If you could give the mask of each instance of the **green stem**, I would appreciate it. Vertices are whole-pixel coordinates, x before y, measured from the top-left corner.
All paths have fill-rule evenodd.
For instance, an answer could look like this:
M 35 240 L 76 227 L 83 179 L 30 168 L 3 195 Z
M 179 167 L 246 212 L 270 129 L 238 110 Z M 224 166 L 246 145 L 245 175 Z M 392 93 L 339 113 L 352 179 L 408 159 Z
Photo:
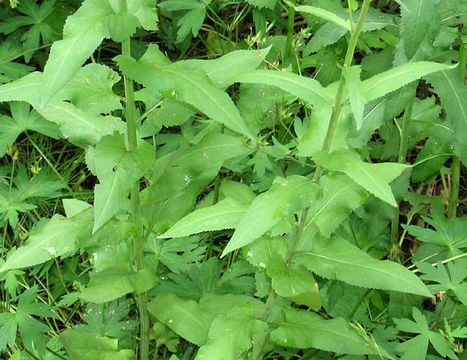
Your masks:
M 407 155 L 410 123 L 411 121 L 415 96 L 409 100 L 409 102 L 406 107 L 402 120 L 402 125 L 400 131 L 400 143 L 398 157 L 398 163 L 405 163 Z M 398 245 L 399 239 L 399 233 L 400 221 L 399 216 L 400 210 L 398 205 L 394 212 L 394 216 L 391 222 L 391 238 L 392 242 L 391 257 L 395 259 L 399 257 L 399 252 L 400 246 Z
M 130 195 L 132 220 L 135 226 L 135 234 L 133 244 L 133 251 L 136 270 L 139 271 L 145 268 L 144 257 L 143 228 L 141 218 L 140 195 L 140 185 L 137 181 Z M 136 151 L 138 142 L 137 127 L 136 110 L 134 92 L 134 85 L 132 80 L 124 75 L 124 82 L 126 105 L 125 112 L 127 128 L 127 136 L 129 151 Z M 140 320 L 140 335 L 139 358 L 142 360 L 149 360 L 149 315 L 146 307 L 147 301 L 147 293 L 144 292 L 137 295 L 137 302 Z M 131 48 L 130 37 L 122 42 L 122 55 L 127 56 L 131 56 Z M 121 0 L 122 11 L 127 11 L 127 4 L 126 0 Z
M 461 162 L 458 156 L 453 156 L 452 160 L 451 171 L 451 180 L 450 193 L 448 207 L 448 217 L 453 218 L 451 217 L 456 217 L 457 213 L 458 199 L 459 195 L 460 181 L 461 166 Z
M 449 200 L 448 207 L 448 217 L 454 217 L 457 215 L 457 211 L 459 192 L 460 182 L 461 166 L 461 162 L 458 156 L 453 156 L 452 160 L 451 173 L 451 184 Z M 460 46 L 459 55 L 459 75 L 462 81 L 465 79 L 465 74 L 467 62 L 467 57 L 466 44 L 462 43 Z
M 292 46 L 294 33 L 295 17 L 295 8 L 294 6 L 295 0 L 291 0 L 288 11 L 288 18 L 287 33 L 286 46 L 284 58 L 284 62 L 286 63 L 290 63 L 290 59 L 292 52 Z
M 333 106 L 329 124 L 323 145 L 322 150 L 326 152 L 330 151 L 333 139 L 336 131 L 339 118 L 343 104 L 343 97 L 345 82 L 343 75 L 341 75 L 335 99 Z M 351 36 L 346 54 L 343 67 L 347 68 L 351 67 L 357 43 L 366 17 L 369 9 L 370 1 L 372 0 L 364 0 L 358 21 Z M 314 177 L 314 181 L 317 182 L 322 174 L 322 167 L 317 167 Z M 349 15 L 351 23 L 352 21 L 352 11 Z
M 337 124 L 342 106 L 343 99 L 344 79 L 342 74 L 341 76 L 333 107 L 329 125 L 323 145 L 322 150 L 328 152 L 331 148 L 332 142 L 337 128 Z M 366 16 L 368 12 L 371 0 L 364 0 L 359 19 L 351 36 L 344 63 L 344 67 L 351 67 L 355 50 Z M 289 267 L 295 254 L 307 222 L 309 208 L 305 208 L 300 215 L 299 223 L 292 237 L 286 257 L 286 262 Z M 267 299 L 265 311 L 259 318 L 265 322 L 272 311 L 276 303 L 277 295 L 272 289 Z M 322 169 L 318 166 L 312 179 L 316 182 L 319 180 L 322 174 Z M 290 24 L 290 16 L 291 12 L 289 7 L 289 26 Z M 350 21 L 352 21 L 352 14 L 350 11 Z M 264 346 L 264 344 L 259 344 L 260 348 Z
M 409 101 L 405 110 L 404 115 L 402 119 L 402 124 L 400 138 L 400 143 L 398 159 L 398 163 L 405 163 L 407 155 L 408 149 L 409 130 L 413 109 L 414 101 L 415 97 L 412 97 Z

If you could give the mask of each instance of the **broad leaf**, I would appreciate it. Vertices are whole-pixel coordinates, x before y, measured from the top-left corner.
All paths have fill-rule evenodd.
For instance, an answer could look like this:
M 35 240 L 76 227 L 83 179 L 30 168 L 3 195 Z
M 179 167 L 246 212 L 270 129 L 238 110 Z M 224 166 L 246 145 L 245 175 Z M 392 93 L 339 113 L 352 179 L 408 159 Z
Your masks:
M 112 88 L 120 79 L 120 76 L 110 68 L 101 64 L 92 63 L 81 68 L 77 73 L 65 86 L 57 95 L 60 99 L 64 99 L 68 100 L 78 108 L 92 114 L 108 113 L 111 111 L 121 109 L 120 97 L 113 93 Z
M 49 260 L 73 253 L 78 247 L 78 242 L 82 239 L 89 237 L 90 235 L 92 220 L 92 211 L 87 210 L 70 218 L 65 218 L 59 215 L 55 215 L 49 222 L 38 231 L 31 235 L 26 243 L 11 254 L 0 268 L 0 273 L 13 269 L 18 269 L 32 266 L 43 263 Z
M 261 8 L 274 9 L 275 5 L 277 4 L 278 0 L 247 0 L 247 2 L 261 9 Z
M 179 221 L 168 231 L 159 237 L 162 238 L 171 238 L 187 236 L 201 232 L 228 229 L 232 229 L 236 227 L 248 209 L 248 205 L 241 204 L 231 199 L 226 199 L 214 205 L 209 207 L 199 209 L 191 213 Z
M 447 120 L 453 129 L 454 147 L 456 153 L 461 159 L 464 164 L 467 164 L 467 142 L 465 138 L 467 133 L 467 88 L 459 75 L 459 69 L 448 71 L 444 71 L 431 75 L 427 79 L 434 87 L 436 92 L 441 99 L 442 104 L 446 110 L 447 116 Z
M 99 229 L 120 209 L 125 206 L 129 194 L 138 180 L 147 173 L 153 162 L 154 156 L 154 150 L 151 145 L 144 141 L 139 142 L 137 150 L 131 151 L 127 150 L 123 136 L 117 135 L 104 137 L 97 145 L 95 149 L 93 163 L 96 169 L 96 173 L 100 182 L 96 187 L 95 191 L 94 214 L 94 221 L 93 234 Z
M 362 187 L 350 180 L 347 176 L 334 174 L 326 174 L 320 179 L 319 184 L 322 188 L 322 196 L 317 199 L 310 207 L 308 213 L 307 221 L 303 229 L 305 234 L 313 226 L 317 227 L 323 236 L 329 237 L 350 214 L 353 211 L 360 207 L 368 199 Z
M 440 71 L 452 69 L 452 65 L 441 64 L 432 62 L 414 62 L 393 68 L 387 71 L 374 76 L 362 83 L 366 103 L 370 102 L 389 93 L 401 88 L 401 87 L 432 73 Z
M 310 204 L 313 198 L 316 194 L 316 185 L 310 180 L 304 177 L 298 176 L 292 176 L 286 179 L 282 178 L 276 178 L 272 187 L 266 192 L 257 196 L 238 225 L 233 235 L 222 254 L 223 257 L 228 253 L 249 244 L 264 234 L 269 230 L 282 221 L 287 219 L 295 212 L 300 210 Z
M 224 162 L 235 157 L 244 156 L 250 152 L 239 137 L 230 136 L 219 133 L 212 133 L 204 137 L 198 144 L 181 149 L 156 160 L 153 169 L 152 185 L 144 190 L 142 200 L 143 212 L 151 222 L 155 218 L 157 232 L 164 232 L 176 222 L 193 210 L 198 196 L 217 175 Z
M 262 63 L 272 47 L 259 50 L 241 50 L 233 51 L 219 58 L 212 60 L 189 60 L 184 62 L 184 64 L 191 68 L 203 70 L 217 87 L 221 88 L 225 88 L 231 85 L 235 82 L 235 77 L 243 73 L 251 71 L 257 68 Z
M 32 107 L 39 107 L 40 101 L 40 96 L 42 89 L 42 73 L 38 72 L 33 72 L 19 79 L 9 83 L 0 86 L 0 102 L 19 101 L 24 101 L 34 106 Z
M 218 315 L 225 315 L 231 312 L 237 308 L 244 309 L 245 313 L 258 313 L 263 309 L 264 304 L 257 300 L 250 297 L 237 295 L 206 295 L 198 302 L 191 300 L 183 300 L 172 294 L 159 294 L 148 305 L 148 311 L 159 321 L 187 340 L 197 345 L 202 345 L 207 343 L 209 331 L 212 322 Z
M 207 343 L 200 348 L 194 360 L 208 360 L 212 359 L 221 360 L 236 360 L 243 357 L 246 352 L 254 345 L 252 338 L 264 337 L 268 330 L 268 326 L 266 323 L 244 315 L 240 311 L 236 312 L 225 315 L 218 316 L 212 323 L 209 330 Z
M 102 303 L 112 301 L 130 293 L 139 293 L 147 291 L 154 287 L 157 281 L 155 276 L 149 269 L 143 269 L 136 272 L 132 271 L 127 264 L 121 264 L 104 270 L 93 275 L 87 287 L 81 292 L 80 297 L 85 301 L 93 303 Z
M 83 359 L 94 360 L 130 360 L 134 358 L 133 350 L 119 350 L 118 341 L 119 340 L 106 337 L 99 337 L 91 335 L 83 331 L 71 329 L 64 332 L 60 335 L 60 339 L 64 346 L 71 360 L 79 360 Z
M 72 104 L 64 101 L 64 102 L 52 102 L 43 107 L 35 109 L 46 119 L 55 123 L 59 126 L 62 133 L 69 141 L 79 146 L 84 147 L 91 145 L 95 145 L 100 139 L 106 135 L 110 135 L 115 132 L 124 133 L 125 129 L 125 125 L 121 119 L 113 116 L 108 116 L 92 115 L 81 110 Z
M 322 239 L 315 239 L 311 250 L 305 251 L 297 255 L 297 261 L 320 276 L 330 279 L 343 281 L 351 285 L 369 288 L 403 292 L 430 297 L 431 294 L 421 280 L 408 270 L 402 266 L 394 262 L 377 260 L 351 244 L 342 238 Z
M 41 99 L 42 105 L 49 101 L 73 76 L 101 43 L 104 38 L 113 37 L 118 41 L 131 36 L 138 24 L 149 30 L 156 30 L 156 21 L 155 8 L 151 1 L 131 0 L 127 2 L 127 12 L 124 12 L 116 2 L 109 0 L 85 0 L 80 8 L 67 19 L 63 32 L 63 39 L 54 43 L 51 48 L 49 58 L 44 69 L 43 82 L 45 86 Z
M 400 39 L 397 48 L 396 60 L 400 63 L 404 63 L 411 60 L 426 60 L 429 56 L 429 50 L 431 43 L 436 35 L 438 30 L 440 21 L 438 11 L 439 0 L 404 0 L 403 6 L 401 6 L 401 12 L 402 22 L 400 28 Z
M 344 19 L 333 13 L 324 9 L 313 6 L 303 5 L 301 6 L 295 6 L 296 11 L 316 16 L 323 19 L 333 23 L 349 31 L 351 30 L 349 21 Z
M 392 192 L 389 183 L 399 176 L 409 166 L 395 163 L 384 163 L 376 164 L 363 162 L 356 153 L 346 150 L 337 150 L 329 154 L 322 152 L 314 155 L 314 160 L 321 166 L 335 172 L 343 172 L 358 184 L 371 193 L 382 200 L 393 206 L 398 206 Z
M 276 255 L 269 263 L 267 267 L 267 274 L 272 278 L 272 287 L 277 295 L 290 299 L 298 305 L 305 305 L 316 311 L 320 309 L 321 305 L 319 294 L 318 286 L 311 272 L 301 265 L 292 264 L 288 266 L 281 257 Z
M 230 129 L 254 140 L 254 138 L 245 124 L 233 102 L 225 92 L 217 88 L 207 76 L 204 72 L 184 69 L 177 63 L 163 66 L 154 64 L 147 64 L 143 62 L 144 58 L 138 63 L 134 59 L 122 56 L 118 56 L 117 61 L 120 68 L 127 76 L 149 88 L 156 96 L 162 91 L 172 91 L 175 98 L 179 101 L 187 103 L 197 108 L 206 114 L 210 118 L 223 124 Z
M 303 349 L 312 348 L 339 353 L 358 355 L 369 354 L 375 354 L 378 352 L 371 343 L 356 333 L 344 319 L 325 320 L 315 313 L 299 310 L 290 310 L 285 313 L 286 318 L 284 322 L 279 324 L 277 328 L 271 332 L 271 340 L 278 345 L 283 346 Z
M 239 75 L 234 78 L 235 82 L 257 84 L 264 84 L 277 87 L 298 97 L 312 105 L 326 105 L 331 106 L 332 102 L 332 93 L 327 89 L 323 88 L 319 82 L 313 79 L 297 75 L 289 72 L 268 70 L 257 70 Z
M 345 80 L 345 83 L 350 103 L 351 108 L 353 113 L 356 125 L 357 131 L 361 128 L 363 120 L 365 101 L 363 94 L 363 88 L 362 83 L 360 79 L 361 67 L 359 66 L 353 66 L 349 68 L 347 67 L 343 67 L 342 74 Z

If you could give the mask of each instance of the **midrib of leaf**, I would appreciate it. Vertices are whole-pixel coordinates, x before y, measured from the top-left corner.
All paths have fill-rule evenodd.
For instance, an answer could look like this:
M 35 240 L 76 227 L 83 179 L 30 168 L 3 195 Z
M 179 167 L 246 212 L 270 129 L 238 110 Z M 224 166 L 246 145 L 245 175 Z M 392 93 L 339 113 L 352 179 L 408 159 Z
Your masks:
M 225 211 L 220 211 L 215 214 L 213 214 L 203 217 L 204 218 L 199 220 L 191 222 L 190 226 L 193 226 L 200 222 L 203 222 L 212 218 L 215 218 L 221 215 L 234 214 L 238 213 L 239 214 L 244 213 L 247 211 L 245 210 L 234 210 L 228 211 L 230 210 L 223 210 Z M 187 225 L 183 226 L 186 227 L 186 226 Z
M 425 0 L 419 0 L 417 7 L 417 13 L 415 23 L 415 28 L 418 28 L 419 26 L 420 21 L 418 21 L 424 19 L 420 16 L 421 10 L 421 2 Z M 412 37 L 416 34 L 411 34 L 412 36 L 410 37 Z M 405 49 L 405 43 L 404 45 L 404 51 Z
M 342 188 L 341 190 L 333 194 L 333 195 L 327 202 L 323 204 L 320 208 L 307 223 L 304 227 L 303 230 L 304 232 L 315 220 L 326 208 L 331 203 L 344 192 L 345 192 L 346 188 Z
M 62 107 L 58 105 L 60 104 L 49 104 L 44 108 L 40 108 L 36 111 L 40 112 L 44 110 L 43 109 L 51 108 L 55 108 L 62 111 L 67 114 L 71 117 L 76 120 L 85 127 L 87 128 L 87 127 L 91 128 L 97 133 L 102 136 L 106 135 L 106 133 L 102 132 L 99 126 L 98 126 L 93 122 L 89 120 L 86 116 L 81 116 L 83 115 L 79 112 L 74 114 L 66 107 Z
M 228 113 L 223 105 L 218 103 L 213 97 L 211 97 L 209 92 L 207 91 L 195 81 L 191 77 L 187 76 L 182 72 L 176 72 L 169 69 L 164 69 L 167 73 L 171 73 L 175 77 L 179 77 L 183 79 L 192 84 L 193 88 L 197 88 L 200 92 L 204 94 L 204 96 L 210 99 L 212 103 L 220 109 L 224 115 L 224 116 L 227 121 L 232 118 L 229 113 Z M 243 121 L 237 109 L 232 105 L 233 114 L 236 116 L 233 120 L 237 129 L 242 131 L 242 135 L 248 136 L 250 139 L 254 140 L 254 137 L 250 134 L 248 129 L 243 123 Z
M 383 84 L 386 83 L 391 83 L 393 79 L 402 78 L 417 70 L 414 65 L 427 65 L 429 64 L 440 68 L 436 70 L 425 71 L 420 77 L 422 77 L 428 74 L 438 71 L 444 70 L 456 67 L 438 63 L 422 61 L 418 62 L 408 63 L 399 67 L 395 67 L 385 72 L 379 74 L 369 79 L 365 80 L 362 84 L 364 88 L 364 96 L 368 103 L 368 99 L 373 100 L 384 95 L 379 95 L 377 98 L 373 97 L 372 92 Z M 403 67 L 402 71 L 401 73 L 401 67 Z M 398 89 L 394 89 L 393 91 Z
M 450 87 L 451 87 L 452 93 L 454 93 L 456 99 L 459 104 L 459 108 L 461 109 L 463 119 L 464 119 L 467 124 L 467 116 L 465 112 L 465 109 L 459 96 L 453 84 L 449 78 L 445 73 L 444 71 L 441 71 L 442 76 L 445 77 Z
M 356 341 L 355 338 L 344 335 L 341 333 L 337 332 L 325 327 L 324 328 L 320 327 L 321 332 L 326 332 L 332 334 L 336 336 L 336 338 L 347 338 L 347 339 L 352 341 L 357 344 L 360 345 L 361 343 Z M 283 322 L 278 324 L 279 326 L 292 327 L 297 326 L 298 324 L 299 327 L 306 328 L 306 327 L 307 326 L 300 323 L 292 322 L 286 323 L 288 322 Z M 312 326 L 316 328 L 317 325 Z M 327 320 L 323 320 L 324 323 Z M 329 320 L 327 321 L 331 321 L 333 320 Z
M 327 89 L 322 87 L 316 80 L 309 78 L 301 77 L 295 74 L 289 73 L 291 75 L 287 80 L 292 83 L 306 92 L 312 91 L 314 96 L 319 97 L 322 101 L 332 107 L 332 99 L 324 97 L 323 92 L 327 92 Z M 274 78 L 279 81 L 283 81 L 284 79 L 277 75 L 278 71 L 266 70 L 258 70 L 239 76 L 240 82 L 251 83 L 257 83 L 253 80 L 249 80 L 247 75 L 261 75 L 266 74 L 267 77 Z M 306 86 L 303 82 L 303 79 L 307 79 L 307 83 Z M 268 85 L 281 88 L 274 84 L 268 84 Z M 296 96 L 302 98 L 300 95 L 294 94 Z M 290 91 L 283 90 L 283 91 L 290 92 Z
M 404 277 L 400 277 L 396 275 L 391 272 L 388 272 L 381 269 L 370 266 L 364 265 L 349 261 L 345 261 L 322 255 L 316 253 L 311 251 L 305 251 L 300 253 L 303 253 L 301 254 L 310 255 L 319 258 L 325 259 L 329 261 L 349 266 L 349 268 L 356 267 L 358 267 L 366 271 L 367 270 L 369 269 L 371 274 L 372 271 L 376 271 L 394 278 L 398 279 L 402 282 L 408 284 L 406 285 L 412 286 L 413 284 L 409 282 L 406 282 Z M 373 260 L 377 261 L 376 259 Z
M 198 152 L 200 153 L 210 149 L 220 148 L 219 149 L 224 147 L 228 148 L 232 146 L 232 144 L 228 143 L 230 144 L 219 144 L 207 146 L 205 146 L 201 148 L 195 149 L 191 152 L 180 155 L 175 161 L 176 162 L 178 162 L 184 160 L 184 158 L 188 158 L 192 156 Z M 212 167 L 211 165 L 209 168 L 214 167 L 214 163 Z
M 355 164 L 354 162 L 354 166 L 357 166 L 361 172 L 363 172 L 367 179 L 377 187 L 382 194 L 388 193 L 386 192 L 389 188 L 390 190 L 389 185 L 387 189 L 386 189 L 382 186 L 373 178 L 372 174 L 368 172 L 364 165 L 365 163 L 356 162 Z M 385 199 L 381 199 L 387 201 L 389 200 L 391 205 L 396 206 L 394 199 L 389 198 L 391 199 L 386 199 L 386 195 L 385 197 L 384 195 Z M 374 194 L 375 196 L 379 197 L 378 195 Z M 379 174 L 376 171 L 375 174 Z M 363 186 L 360 184 L 359 184 L 359 185 Z M 383 180 L 385 179 L 380 179 Z

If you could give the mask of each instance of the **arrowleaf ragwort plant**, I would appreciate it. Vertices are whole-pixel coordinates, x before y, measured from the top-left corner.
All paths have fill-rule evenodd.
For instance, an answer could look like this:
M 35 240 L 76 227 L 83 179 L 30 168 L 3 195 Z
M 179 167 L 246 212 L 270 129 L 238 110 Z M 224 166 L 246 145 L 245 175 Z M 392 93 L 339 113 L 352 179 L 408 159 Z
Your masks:
M 0 50 L 0 154 L 4 156 L 0 170 L 1 255 L 0 349 L 5 359 L 204 359 L 208 360 L 269 359 L 461 359 L 467 336 L 467 221 L 462 215 L 462 163 L 467 163 L 467 91 L 464 84 L 466 58 L 464 25 L 467 3 L 463 0 L 338 1 L 263 1 L 139 0 L 88 0 L 72 2 L 23 0 L 7 3 L 18 10 L 2 8 L 0 28 L 6 39 Z M 53 30 L 60 18 L 53 9 L 72 13 L 65 21 L 62 37 Z M 53 41 L 46 61 L 38 45 Z M 24 46 L 15 45 L 15 35 Z

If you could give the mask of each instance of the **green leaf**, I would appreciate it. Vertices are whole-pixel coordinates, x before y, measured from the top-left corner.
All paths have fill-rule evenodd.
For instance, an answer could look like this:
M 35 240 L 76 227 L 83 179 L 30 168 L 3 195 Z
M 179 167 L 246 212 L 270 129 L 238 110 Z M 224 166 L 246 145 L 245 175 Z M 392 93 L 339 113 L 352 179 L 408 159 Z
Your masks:
M 344 175 L 332 174 L 327 174 L 320 178 L 319 184 L 322 189 L 322 196 L 312 203 L 309 209 L 307 221 L 303 229 L 305 234 L 311 226 L 317 226 L 321 234 L 328 238 L 350 214 L 353 211 L 360 207 L 366 201 L 367 197 L 363 189 L 357 184 Z
M 50 137 L 57 138 L 60 136 L 59 128 L 54 124 L 46 120 L 35 111 L 31 111 L 30 107 L 28 104 L 21 102 L 14 102 L 9 104 L 12 118 L 0 115 L 0 156 L 5 155 L 7 148 L 13 145 L 19 135 L 24 132 L 30 130 L 38 132 Z
M 230 52 L 223 56 L 213 60 L 188 60 L 182 63 L 190 68 L 203 70 L 215 85 L 220 88 L 225 88 L 231 85 L 235 82 L 235 77 L 243 73 L 251 71 L 255 69 L 263 62 L 272 47 L 271 46 L 260 50 L 239 50 Z
M 139 293 L 148 291 L 156 285 L 157 280 L 154 274 L 149 269 L 143 269 L 136 272 L 132 271 L 127 264 L 120 264 L 106 269 L 91 276 L 88 286 L 81 292 L 80 296 L 84 301 L 94 303 L 103 303 L 112 301 L 130 293 Z
M 80 69 L 77 73 L 65 86 L 57 95 L 61 99 L 68 100 L 78 108 L 92 114 L 108 113 L 114 110 L 121 109 L 120 97 L 113 93 L 112 88 L 120 79 L 120 76 L 110 68 L 104 65 L 93 63 L 87 65 Z
M 215 205 L 208 207 L 199 209 L 189 214 L 180 220 L 165 233 L 158 237 L 163 238 L 168 238 L 183 237 L 201 232 L 228 229 L 232 229 L 236 227 L 248 209 L 248 205 L 241 204 L 231 199 L 225 199 Z
M 235 313 L 224 316 L 218 316 L 212 323 L 209 330 L 207 343 L 201 346 L 194 360 L 207 360 L 211 359 L 224 360 L 237 360 L 243 358 L 245 353 L 253 346 L 254 342 L 251 338 L 267 335 L 268 325 L 264 322 L 244 316 L 242 313 Z
M 68 82 L 107 35 L 106 31 L 100 22 L 92 24 L 81 25 L 82 32 L 69 34 L 67 30 L 67 26 L 65 26 L 63 39 L 54 43 L 51 48 L 49 58 L 44 69 L 43 78 L 43 83 L 45 87 L 42 91 L 41 100 L 41 104 L 45 104 Z M 77 16 L 78 12 L 72 16 Z
M 290 309 L 285 312 L 286 320 L 271 332 L 271 340 L 278 345 L 301 349 L 312 348 L 339 353 L 359 355 L 368 354 L 376 354 L 377 352 L 373 345 L 368 341 L 356 333 L 345 320 L 341 319 L 326 320 L 314 313 L 301 310 L 294 310 Z
M 156 261 L 159 261 L 171 271 L 178 274 L 183 271 L 187 271 L 192 268 L 192 264 L 200 262 L 205 256 L 206 247 L 200 246 L 198 237 L 177 238 L 168 240 L 162 240 L 151 236 L 148 241 L 145 247 L 146 251 L 153 253 Z
M 296 11 L 316 16 L 322 19 L 326 20 L 335 24 L 349 31 L 351 30 L 349 21 L 344 19 L 333 13 L 324 9 L 313 6 L 304 5 L 300 6 L 295 6 Z
M 91 335 L 79 330 L 70 329 L 64 332 L 60 335 L 60 340 L 63 344 L 71 360 L 79 360 L 83 359 L 92 360 L 130 360 L 134 358 L 133 350 L 119 350 L 118 344 L 118 340 L 105 337 L 99 337 Z
M 466 263 L 461 261 L 457 262 L 451 262 L 447 264 L 447 267 L 440 262 L 438 262 L 436 267 L 434 267 L 430 264 L 426 263 L 416 263 L 417 267 L 422 271 L 423 275 L 420 277 L 426 282 L 431 281 L 437 283 L 432 285 L 426 285 L 434 294 L 444 291 L 442 292 L 452 291 L 463 304 L 467 306 L 467 283 L 465 280 L 467 277 L 467 272 Z
M 128 11 L 124 12 L 117 3 L 112 0 L 85 0 L 80 8 L 72 15 L 68 17 L 63 32 L 63 40 L 57 41 L 52 45 L 47 63 L 44 69 L 43 80 L 44 87 L 41 98 L 41 104 L 47 103 L 74 75 L 100 44 L 104 38 L 113 37 L 118 41 L 125 37 L 129 37 L 134 31 L 139 23 L 149 30 L 156 30 L 156 17 L 154 5 L 148 0 L 134 0 L 128 1 L 127 6 Z
M 247 127 L 230 97 L 223 91 L 214 86 L 214 85 L 204 72 L 200 71 L 185 70 L 177 63 L 168 65 L 144 64 L 144 58 L 137 63 L 134 59 L 122 56 L 116 58 L 120 68 L 127 76 L 149 88 L 156 95 L 165 90 L 173 91 L 173 96 L 179 101 L 187 103 L 197 108 L 214 120 L 224 125 L 230 129 L 243 135 L 253 140 L 254 138 Z
M 57 39 L 58 35 L 51 25 L 51 16 L 54 12 L 55 8 L 55 0 L 46 0 L 40 5 L 31 0 L 23 0 L 17 8 L 22 15 L 16 16 L 12 16 L 2 21 L 0 28 L 0 32 L 7 34 L 21 31 L 20 28 L 28 27 L 21 37 L 21 41 L 23 45 L 25 62 L 29 62 L 34 52 L 38 49 L 42 38 L 42 45 L 48 45 Z
M 247 0 L 247 2 L 254 6 L 258 7 L 260 9 L 265 8 L 273 10 L 278 0 Z
M 0 45 L 0 84 L 7 83 L 14 80 L 18 79 L 28 74 L 33 68 L 24 64 L 13 61 L 23 55 L 23 51 L 21 47 L 13 41 L 7 41 L 3 40 Z
M 143 212 L 150 221 L 157 218 L 157 232 L 164 232 L 173 224 L 191 211 L 195 206 L 198 196 L 217 175 L 224 162 L 235 157 L 246 156 L 250 151 L 238 136 L 230 136 L 216 132 L 207 135 L 197 144 L 163 156 L 156 160 L 153 168 L 155 176 L 151 180 L 153 185 L 143 190 L 142 199 Z
M 0 351 L 6 350 L 7 347 L 13 350 L 15 345 L 16 337 L 18 329 L 21 336 L 22 343 L 27 350 L 32 351 L 37 351 L 41 353 L 45 353 L 47 338 L 46 333 L 50 330 L 48 326 L 35 318 L 33 316 L 43 317 L 55 317 L 49 305 L 36 302 L 38 290 L 37 285 L 24 292 L 20 295 L 15 313 L 4 312 L 0 314 Z
M 330 90 L 323 88 L 319 82 L 313 79 L 297 75 L 289 72 L 268 70 L 256 70 L 254 71 L 241 74 L 235 77 L 235 81 L 242 83 L 263 84 L 269 85 L 277 87 L 298 97 L 312 105 L 326 105 L 331 106 L 332 102 L 332 94 Z
M 14 313 L 3 312 L 5 313 L 0 313 L 0 351 L 4 351 L 8 349 L 6 348 L 14 349 L 15 344 L 16 340 L 17 328 L 18 327 L 15 315 Z
M 120 209 L 124 207 L 130 193 L 137 181 L 148 172 L 154 160 L 154 149 L 150 144 L 144 141 L 140 141 L 136 150 L 132 151 L 127 150 L 125 143 L 124 137 L 120 135 L 115 135 L 102 138 L 96 146 L 94 154 L 94 164 L 99 182 L 95 189 L 94 214 L 94 222 L 93 233 L 100 229 Z
M 408 270 L 402 266 L 394 262 L 377 260 L 351 244 L 342 238 L 322 239 L 315 239 L 311 250 L 300 253 L 297 257 L 297 261 L 320 276 L 330 279 L 343 281 L 351 285 L 362 287 L 409 293 L 429 297 L 431 294 L 421 280 Z
M 33 72 L 19 79 L 9 83 L 0 86 L 0 102 L 17 101 L 23 101 L 29 103 L 35 107 L 39 107 L 40 100 L 40 96 L 42 89 L 42 73 L 38 72 Z
M 305 305 L 316 311 L 320 310 L 321 304 L 318 286 L 311 272 L 301 265 L 292 264 L 288 266 L 280 256 L 276 255 L 267 265 L 267 274 L 272 278 L 272 287 L 277 295 L 287 298 L 299 305 Z
M 454 131 L 454 148 L 456 153 L 461 159 L 464 164 L 467 164 L 467 142 L 465 139 L 465 134 L 467 134 L 467 89 L 462 78 L 458 75 L 459 69 L 455 69 L 450 71 L 444 71 L 431 75 L 426 79 L 431 83 L 435 89 L 435 91 L 441 99 L 442 104 L 446 111 L 447 115 L 447 120 Z
M 412 315 L 415 321 L 407 319 L 393 319 L 400 331 L 419 334 L 417 336 L 405 342 L 398 344 L 397 348 L 399 351 L 404 353 L 402 359 L 411 359 L 422 360 L 426 359 L 428 343 L 431 343 L 438 353 L 444 357 L 448 357 L 452 359 L 457 359 L 456 355 L 453 352 L 447 339 L 446 339 L 440 334 L 431 330 L 425 317 L 418 309 L 414 307 L 412 313 Z
M 92 220 L 92 211 L 87 210 L 71 218 L 65 218 L 60 215 L 56 215 L 50 219 L 50 221 L 38 231 L 31 235 L 26 243 L 11 254 L 0 268 L 0 273 L 13 269 L 18 269 L 33 266 L 61 256 L 69 255 L 76 250 L 78 246 L 78 242 L 90 236 Z M 67 235 L 65 238 L 63 234 Z
M 343 172 L 358 184 L 371 193 L 382 200 L 395 207 L 397 203 L 392 193 L 389 183 L 399 176 L 405 170 L 410 166 L 394 163 L 382 163 L 376 164 L 363 162 L 357 154 L 348 150 L 337 150 L 329 154 L 322 152 L 315 154 L 313 157 L 317 164 L 332 171 L 339 172 Z
M 54 102 L 48 104 L 44 107 L 36 108 L 37 111 L 46 119 L 57 124 L 65 138 L 77 145 L 82 147 L 86 147 L 90 145 L 94 145 L 103 137 L 114 133 L 115 132 L 124 133 L 125 129 L 125 125 L 121 119 L 113 116 L 108 116 L 92 115 L 78 108 L 72 104 L 67 102 Z
M 366 103 L 370 102 L 398 89 L 401 87 L 432 73 L 440 71 L 452 69 L 452 65 L 443 64 L 431 62 L 415 62 L 413 63 L 409 63 L 396 67 L 372 77 L 362 83 Z
M 396 59 L 398 58 L 403 62 L 417 60 L 423 60 L 429 58 L 429 49 L 438 31 L 440 21 L 438 11 L 438 5 L 441 0 L 404 0 L 403 6 L 401 6 L 401 13 L 402 21 L 400 27 L 400 38 L 397 50 Z
M 342 70 L 342 74 L 345 80 L 345 83 L 350 102 L 350 104 L 354 117 L 356 125 L 357 131 L 361 128 L 363 120 L 365 101 L 363 94 L 363 88 L 361 80 L 360 81 L 361 67 L 359 66 L 353 66 L 349 68 L 345 66 Z
M 18 167 L 18 175 L 13 179 L 14 186 L 9 186 L 4 184 L 0 184 L 0 214 L 5 216 L 13 228 L 16 228 L 18 221 L 18 212 L 26 212 L 36 208 L 34 204 L 40 198 L 48 198 L 55 197 L 59 195 L 57 191 L 64 187 L 63 182 L 57 180 L 55 176 L 51 176 L 45 169 L 30 179 L 27 174 L 23 164 Z
M 148 305 L 148 310 L 156 319 L 187 340 L 197 345 L 202 345 L 207 343 L 209 331 L 212 322 L 218 315 L 226 315 L 237 308 L 244 309 L 245 313 L 258 313 L 263 309 L 264 304 L 257 300 L 247 296 L 235 295 L 206 295 L 198 302 L 191 300 L 183 300 L 172 294 L 165 293 L 156 296 Z
M 421 261 L 426 257 L 432 261 L 438 261 L 463 254 L 467 248 L 467 238 L 465 234 L 467 233 L 467 218 L 465 217 L 446 219 L 443 215 L 433 214 L 431 218 L 426 216 L 422 217 L 425 222 L 430 225 L 433 229 L 425 228 L 419 226 L 409 225 L 404 227 L 410 235 L 415 236 L 421 243 L 415 255 L 415 261 Z
M 280 177 L 276 178 L 272 187 L 266 192 L 257 196 L 238 225 L 232 237 L 222 253 L 223 256 L 232 251 L 249 244 L 264 234 L 280 222 L 287 219 L 295 212 L 305 207 L 310 204 L 312 199 L 316 194 L 316 188 L 312 181 L 304 177 L 298 176 L 292 176 L 286 179 Z

